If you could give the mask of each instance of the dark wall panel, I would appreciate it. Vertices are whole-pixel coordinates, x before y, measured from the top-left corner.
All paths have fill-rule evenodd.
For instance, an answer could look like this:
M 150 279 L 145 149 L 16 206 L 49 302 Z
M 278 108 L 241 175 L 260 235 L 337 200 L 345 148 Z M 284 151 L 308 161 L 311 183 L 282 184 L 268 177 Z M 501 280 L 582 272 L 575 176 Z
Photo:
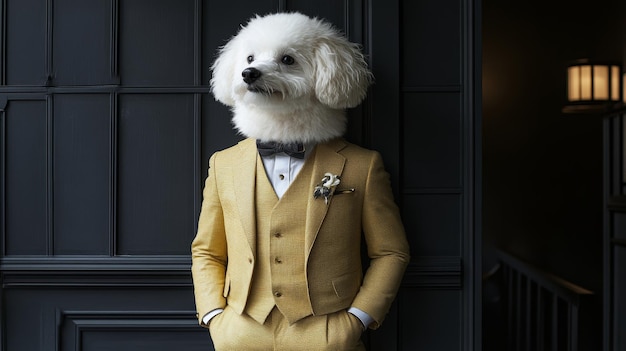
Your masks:
M 60 330 L 62 350 L 99 350 L 103 351 L 128 349 L 133 350 L 167 351 L 176 350 L 207 350 L 208 336 L 207 331 L 197 326 L 197 322 L 191 313 L 171 312 L 119 312 L 101 311 L 85 312 L 74 312 L 65 312 L 60 315 L 61 326 Z
M 293 0 L 286 0 L 286 10 L 300 12 L 309 16 L 321 18 L 327 20 L 347 36 L 352 41 L 367 46 L 365 39 L 368 24 L 365 13 L 366 13 L 367 2 L 360 0 L 325 0 L 321 1 Z
M 6 255 L 42 255 L 47 253 L 47 230 L 48 226 L 47 205 L 48 198 L 47 193 L 48 181 L 47 166 L 48 162 L 47 149 L 48 133 L 46 115 L 47 103 L 43 101 L 9 101 L 4 114 L 5 124 L 5 148 L 6 156 L 4 208 L 6 212 L 6 218 L 4 238 Z
M 197 47 L 194 32 L 196 17 L 195 5 L 197 1 L 146 0 L 120 1 L 120 67 L 122 83 L 126 85 L 193 85 L 196 79 L 195 62 L 195 48 Z
M 407 289 L 399 298 L 399 304 L 403 312 L 403 319 L 400 324 L 400 334 L 401 342 L 399 350 L 441 351 L 446 350 L 461 350 L 461 301 L 462 293 L 458 290 L 437 290 Z M 428 316 L 425 318 L 414 318 L 414 316 Z
M 295 10 L 327 19 L 362 45 L 377 79 L 363 105 L 350 111 L 348 139 L 381 152 L 400 205 L 413 255 L 398 297 L 381 329 L 365 334 L 368 350 L 471 350 L 476 344 L 468 341 L 475 326 L 471 326 L 474 288 L 462 267 L 474 268 L 470 251 L 473 232 L 466 214 L 473 213 L 470 175 L 473 160 L 464 159 L 470 150 L 472 111 L 462 111 L 473 89 L 460 58 L 472 54 L 467 40 L 473 3 L 462 0 L 391 1 L 337 0 L 240 0 L 234 1 L 176 0 L 1 0 L 0 55 L 4 86 L 0 90 L 0 106 L 9 101 L 2 113 L 2 183 L 4 252 L 0 255 L 1 305 L 0 345 L 9 350 L 63 351 L 68 350 L 212 350 L 208 333 L 197 325 L 189 268 L 190 245 L 195 233 L 209 155 L 242 139 L 231 127 L 231 111 L 210 96 L 210 68 L 218 49 L 253 16 L 281 10 Z M 45 85 L 48 72 L 53 79 Z
M 45 17 L 46 13 L 45 2 L 40 0 L 7 0 L 5 18 L 7 27 L 13 29 L 6 33 L 6 84 L 15 85 L 39 85 L 44 83 L 46 79 L 45 33 L 46 25 Z
M 339 28 L 345 31 L 345 11 L 349 2 L 354 2 L 350 0 L 339 1 L 337 0 L 319 0 L 314 2 L 305 0 L 287 0 L 287 11 L 296 11 L 301 12 L 310 16 L 323 18 L 329 21 Z
M 188 325 L 186 329 L 182 330 L 178 330 L 174 327 L 164 325 L 159 328 L 153 327 L 152 325 L 138 326 L 129 330 L 124 330 L 118 327 L 111 327 L 109 331 L 104 327 L 98 326 L 82 331 L 81 335 L 80 344 L 77 345 L 79 350 L 86 351 L 133 350 L 167 351 L 178 350 L 185 350 L 210 351 L 209 347 L 208 332 L 198 327 L 194 320 L 190 320 L 193 324 Z M 71 347 L 63 350 L 72 351 Z
M 234 130 L 231 120 L 231 113 L 229 109 L 223 105 L 214 101 L 213 97 L 207 94 L 202 97 L 202 141 L 203 145 L 202 150 L 206 152 L 202 156 L 202 174 L 200 186 L 204 186 L 204 181 L 207 175 L 208 169 L 208 161 L 211 153 L 215 151 L 224 149 L 235 144 L 244 138 Z
M 54 99 L 54 131 L 53 135 L 54 183 L 54 254 L 61 255 L 78 254 L 109 255 L 110 214 L 111 166 L 110 153 L 111 141 L 110 99 L 108 94 L 82 94 L 80 95 L 56 95 Z
M 124 288 L 110 286 L 106 289 L 99 287 L 77 289 L 50 284 L 45 288 L 33 288 L 18 286 L 8 288 L 3 291 L 3 314 L 12 322 L 5 325 L 5 350 L 71 351 L 76 350 L 149 350 L 168 351 L 176 349 L 187 350 L 209 350 L 209 336 L 205 329 L 198 327 L 195 316 L 191 286 L 164 286 L 159 288 L 155 286 Z
M 94 0 L 90 1 L 74 0 L 54 0 L 53 33 L 53 65 L 54 85 L 85 85 L 112 84 L 112 54 L 111 45 L 112 41 L 111 22 L 111 0 Z
M 405 147 L 404 160 L 404 185 L 408 188 L 457 188 L 461 186 L 461 122 L 460 93 L 418 93 L 405 95 L 404 104 L 404 118 L 403 122 Z
M 459 256 L 461 247 L 461 197 L 457 194 L 410 194 L 403 197 L 403 218 L 407 233 L 412 255 L 415 258 L 422 256 Z
M 461 55 L 462 49 L 460 36 L 461 32 L 460 0 L 423 0 L 421 1 L 402 1 L 402 18 L 404 27 L 403 40 L 403 77 L 405 86 L 423 86 L 456 85 L 460 84 L 461 68 Z
M 472 110 L 479 92 L 475 92 L 473 40 L 481 40 L 476 37 L 473 11 L 479 2 L 456 0 L 428 0 L 418 1 L 404 0 L 400 3 L 399 16 L 400 123 L 398 130 L 400 137 L 400 174 L 402 214 L 411 248 L 412 261 L 408 268 L 398 305 L 401 312 L 399 339 L 401 350 L 481 350 L 481 341 L 475 338 L 475 332 L 481 328 L 480 315 L 473 312 L 472 308 L 479 300 L 480 282 L 472 273 L 480 263 L 480 257 L 471 249 L 480 245 L 480 234 L 474 216 L 480 216 L 474 193 L 475 162 L 479 162 L 480 156 L 473 143 L 480 128 L 475 126 L 478 110 Z M 419 315 L 428 317 L 413 319 L 410 315 Z M 373 63 L 381 58 L 374 56 Z M 374 29 L 383 30 L 383 25 Z
M 189 255 L 189 245 L 193 237 L 196 218 L 194 211 L 195 149 L 194 96 L 189 94 L 154 95 L 145 94 L 119 96 L 119 162 L 118 175 L 119 193 L 117 253 L 122 255 L 161 254 L 169 255 L 174 254 Z

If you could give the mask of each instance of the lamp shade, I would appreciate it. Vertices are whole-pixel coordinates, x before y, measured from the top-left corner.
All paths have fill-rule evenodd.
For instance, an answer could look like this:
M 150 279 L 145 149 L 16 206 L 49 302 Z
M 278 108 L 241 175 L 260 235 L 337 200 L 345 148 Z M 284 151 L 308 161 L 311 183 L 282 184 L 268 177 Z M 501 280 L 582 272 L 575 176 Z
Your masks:
M 577 112 L 596 111 L 604 109 L 608 109 L 614 104 L 619 103 L 626 99 L 622 87 L 626 80 L 626 76 L 622 77 L 620 65 L 616 63 L 604 62 L 594 62 L 590 60 L 578 60 L 567 66 L 567 105 L 563 112 Z

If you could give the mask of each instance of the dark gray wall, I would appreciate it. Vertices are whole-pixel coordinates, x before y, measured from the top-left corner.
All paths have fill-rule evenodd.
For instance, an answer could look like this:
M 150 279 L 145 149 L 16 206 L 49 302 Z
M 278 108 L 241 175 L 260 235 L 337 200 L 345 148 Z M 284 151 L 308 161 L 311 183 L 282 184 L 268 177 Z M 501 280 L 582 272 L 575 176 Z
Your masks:
M 7 351 L 56 350 L 210 350 L 209 335 L 197 325 L 193 303 L 189 246 L 195 232 L 208 158 L 215 151 L 230 146 L 241 138 L 233 132 L 228 108 L 214 101 L 209 92 L 210 66 L 216 51 L 250 16 L 280 10 L 298 10 L 329 19 L 363 47 L 377 80 L 363 105 L 350 111 L 348 139 L 381 152 L 391 177 L 412 250 L 412 261 L 392 310 L 381 328 L 364 336 L 371 350 L 480 350 L 480 110 L 480 41 L 478 15 L 481 1 L 463 0 L 386 1 L 370 0 L 262 0 L 215 1 L 201 0 L 0 0 L 0 311 L 0 347 Z

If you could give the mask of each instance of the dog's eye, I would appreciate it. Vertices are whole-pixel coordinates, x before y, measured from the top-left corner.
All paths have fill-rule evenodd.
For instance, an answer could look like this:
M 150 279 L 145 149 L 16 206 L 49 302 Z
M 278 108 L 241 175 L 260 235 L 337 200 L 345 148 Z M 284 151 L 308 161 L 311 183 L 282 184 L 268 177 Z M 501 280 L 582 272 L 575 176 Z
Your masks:
M 247 57 L 247 61 L 248 63 L 252 63 L 254 61 L 254 57 L 255 56 L 251 55 Z
M 293 57 L 288 55 L 286 55 L 282 57 L 281 62 L 286 65 L 291 65 L 295 63 L 295 61 Z

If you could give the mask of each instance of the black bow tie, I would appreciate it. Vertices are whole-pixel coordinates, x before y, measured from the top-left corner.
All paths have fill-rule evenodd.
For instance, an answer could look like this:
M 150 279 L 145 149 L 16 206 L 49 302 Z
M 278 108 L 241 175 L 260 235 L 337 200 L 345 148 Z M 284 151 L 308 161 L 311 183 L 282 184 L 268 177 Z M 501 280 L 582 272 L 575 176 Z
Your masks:
M 258 151 L 261 156 L 270 156 L 279 153 L 284 153 L 292 157 L 303 159 L 305 154 L 305 149 L 302 143 L 291 143 L 267 142 L 257 141 L 257 147 Z

